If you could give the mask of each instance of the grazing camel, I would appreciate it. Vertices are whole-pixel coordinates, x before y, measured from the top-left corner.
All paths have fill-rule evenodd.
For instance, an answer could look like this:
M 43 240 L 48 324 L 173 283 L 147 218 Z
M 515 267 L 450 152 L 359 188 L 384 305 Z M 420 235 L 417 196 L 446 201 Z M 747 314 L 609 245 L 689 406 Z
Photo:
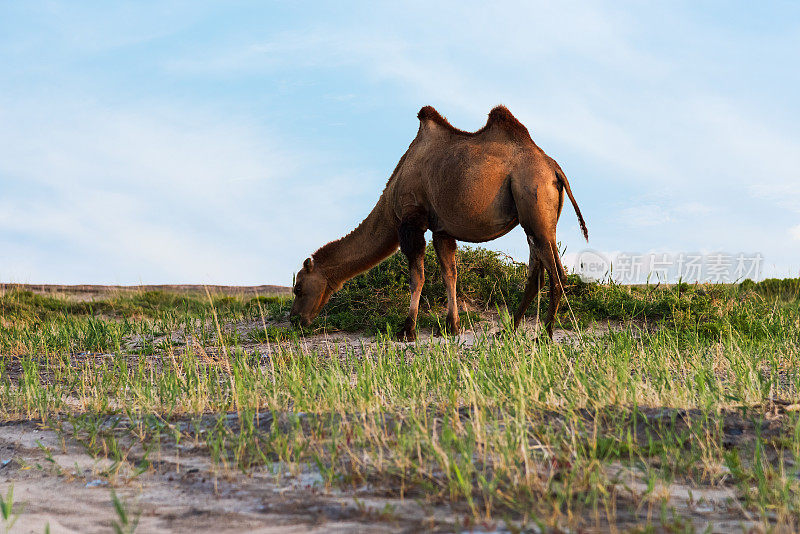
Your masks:
M 587 228 L 561 167 L 533 142 L 527 129 L 502 105 L 490 111 L 486 126 L 473 133 L 456 129 L 430 105 L 418 112 L 420 124 L 417 135 L 397 165 L 377 203 L 365 220 L 346 236 L 323 246 L 304 262 L 293 289 L 295 297 L 290 314 L 291 319 L 307 327 L 332 295 L 348 280 L 374 266 L 400 248 L 409 261 L 411 299 L 408 316 L 398 337 L 407 340 L 416 340 L 416 321 L 424 276 L 425 232 L 430 229 L 447 293 L 447 328 L 452 335 L 459 333 L 459 319 L 456 296 L 456 240 L 477 243 L 499 238 L 520 223 L 526 234 L 530 249 L 527 283 L 522 301 L 514 316 L 514 328 L 518 327 L 525 312 L 543 283 L 545 268 L 550 276 L 550 298 L 546 322 L 548 335 L 552 338 L 553 325 L 566 277 L 556 246 L 556 225 L 562 209 L 564 190 L 575 209 L 584 237 L 588 240 Z

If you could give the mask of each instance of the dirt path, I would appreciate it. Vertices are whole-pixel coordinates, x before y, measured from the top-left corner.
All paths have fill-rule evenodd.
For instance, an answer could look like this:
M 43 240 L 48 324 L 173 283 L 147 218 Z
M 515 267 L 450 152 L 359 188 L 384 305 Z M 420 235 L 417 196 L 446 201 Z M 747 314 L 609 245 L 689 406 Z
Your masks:
M 325 486 L 316 468 L 310 465 L 274 465 L 245 474 L 213 464 L 207 448 L 188 444 L 163 446 L 155 456 L 149 455 L 150 467 L 138 476 L 133 470 L 144 454 L 134 446 L 123 467 L 109 477 L 114 462 L 106 458 L 94 459 L 80 443 L 31 421 L 0 423 L 0 493 L 4 494 L 13 483 L 15 509 L 21 512 L 12 532 L 42 532 L 49 523 L 50 532 L 108 532 L 119 519 L 111 500 L 112 489 L 122 498 L 131 517 L 139 517 L 138 532 L 415 532 L 457 532 L 470 515 L 468 510 L 453 510 L 449 506 L 428 504 L 415 498 L 400 499 L 383 497 L 374 488 L 364 487 L 345 492 Z M 326 354 L 363 353 L 375 340 L 359 334 L 335 333 L 311 336 L 299 341 L 301 350 Z M 418 344 L 450 342 L 468 349 L 483 335 L 494 335 L 497 325 L 482 323 L 483 332 L 467 331 L 457 338 L 437 338 L 430 332 L 421 333 Z M 265 358 L 282 344 L 245 344 L 246 351 L 257 351 Z M 509 532 L 498 523 L 471 528 L 472 532 Z M 244 331 L 260 326 L 250 323 L 229 326 Z M 556 338 L 564 341 L 571 333 L 559 332 Z M 99 358 L 104 355 L 93 354 L 86 357 Z

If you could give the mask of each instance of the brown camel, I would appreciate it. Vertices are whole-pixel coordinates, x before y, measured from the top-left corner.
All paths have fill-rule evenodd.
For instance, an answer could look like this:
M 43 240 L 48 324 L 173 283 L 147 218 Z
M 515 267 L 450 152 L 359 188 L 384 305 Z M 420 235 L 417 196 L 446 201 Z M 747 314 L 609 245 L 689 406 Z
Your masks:
M 447 327 L 450 333 L 459 333 L 459 318 L 456 297 L 456 240 L 476 243 L 488 241 L 504 235 L 519 223 L 525 231 L 530 249 L 528 277 L 523 299 L 514 316 L 514 328 L 518 327 L 526 310 L 539 291 L 544 279 L 544 268 L 549 273 L 550 289 L 547 329 L 550 338 L 566 277 L 556 246 L 556 225 L 562 209 L 564 190 L 575 209 L 584 237 L 588 240 L 587 229 L 566 177 L 560 166 L 533 142 L 527 129 L 503 106 L 494 107 L 485 126 L 472 134 L 455 128 L 431 106 L 425 106 L 418 113 L 420 125 L 417 135 L 397 165 L 376 205 L 364 221 L 346 236 L 323 246 L 305 261 L 296 278 L 295 295 L 290 317 L 304 326 L 310 324 L 330 298 L 346 281 L 374 266 L 400 248 L 409 261 L 411 299 L 408 317 L 398 337 L 408 340 L 416 340 L 416 320 L 424 276 L 425 231 L 431 231 L 448 298 Z

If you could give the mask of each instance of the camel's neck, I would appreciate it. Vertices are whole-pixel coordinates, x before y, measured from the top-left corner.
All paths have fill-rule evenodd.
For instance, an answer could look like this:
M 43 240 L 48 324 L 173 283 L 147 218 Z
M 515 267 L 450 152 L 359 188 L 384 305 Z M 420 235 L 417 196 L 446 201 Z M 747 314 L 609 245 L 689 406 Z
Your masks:
M 382 195 L 377 204 L 363 222 L 355 229 L 343 238 L 329 243 L 317 250 L 313 255 L 316 266 L 322 269 L 331 284 L 338 289 L 346 281 L 376 265 L 395 251 L 398 246 L 398 236 L 394 218 L 387 206 L 386 195 Z

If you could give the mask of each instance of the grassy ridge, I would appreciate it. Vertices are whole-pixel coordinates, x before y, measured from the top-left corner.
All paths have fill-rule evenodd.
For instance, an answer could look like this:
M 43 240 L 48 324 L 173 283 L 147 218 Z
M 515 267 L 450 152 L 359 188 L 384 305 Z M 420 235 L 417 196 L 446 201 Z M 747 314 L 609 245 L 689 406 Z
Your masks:
M 398 330 L 408 313 L 410 295 L 407 262 L 402 254 L 396 253 L 371 270 L 348 281 L 339 292 L 333 296 L 317 322 L 326 326 L 349 331 L 362 330 L 372 333 Z M 462 247 L 457 254 L 457 265 L 458 269 L 457 290 L 460 302 L 467 301 L 470 309 L 477 312 L 469 315 L 469 319 L 478 320 L 480 310 L 491 310 L 498 306 L 515 305 L 520 301 L 526 275 L 526 267 L 499 253 L 479 248 Z M 422 327 L 436 326 L 441 319 L 446 303 L 446 293 L 434 248 L 429 244 L 425 256 L 425 271 L 426 281 L 421 295 L 418 325 Z
M 717 339 L 728 331 L 756 337 L 764 337 L 791 326 L 786 314 L 778 313 L 775 302 L 797 311 L 800 300 L 800 279 L 745 281 L 738 285 L 686 284 L 643 286 L 623 286 L 612 283 L 585 283 L 576 275 L 570 275 L 557 320 L 559 326 L 568 329 L 585 328 L 595 321 L 633 322 L 646 327 L 666 326 L 690 337 Z M 74 331 L 91 330 L 87 333 L 68 336 L 88 341 L 75 346 L 89 350 L 107 350 L 115 348 L 104 341 L 103 329 L 119 329 L 128 334 L 138 333 L 131 320 L 145 318 L 162 325 L 162 331 L 171 331 L 175 322 L 182 318 L 195 317 L 204 323 L 212 318 L 212 310 L 229 321 L 256 320 L 274 321 L 285 317 L 291 304 L 287 297 L 208 297 L 172 294 L 164 291 L 149 291 L 123 294 L 90 302 L 81 302 L 12 289 L 0 297 L 0 333 L 17 325 L 53 325 L 63 323 Z M 401 254 L 395 254 L 371 270 L 350 280 L 332 298 L 310 329 L 288 329 L 271 326 L 253 332 L 252 340 L 292 339 L 307 333 L 324 330 L 362 331 L 371 334 L 396 331 L 406 318 L 409 300 L 407 263 Z M 521 300 L 526 278 L 526 267 L 499 253 L 480 248 L 462 247 L 457 253 L 458 277 L 457 291 L 464 324 L 479 322 L 482 313 L 508 309 L 513 312 Z M 428 245 L 425 259 L 426 281 L 422 294 L 418 325 L 423 328 L 439 326 L 445 312 L 446 294 L 433 247 Z M 542 290 L 540 308 L 544 314 L 548 303 L 548 291 Z M 6 331 L 5 339 L 20 338 L 12 331 Z M 535 302 L 526 313 L 536 315 Z
M 34 354 L 46 352 L 105 352 L 123 349 L 132 338 L 142 339 L 143 350 L 151 350 L 153 340 L 173 332 L 182 332 L 183 338 L 194 337 L 206 343 L 217 335 L 215 322 L 230 323 L 245 321 L 267 322 L 284 319 L 292 302 L 285 297 L 263 296 L 248 299 L 226 296 L 206 297 L 181 295 L 162 291 L 147 291 L 139 293 L 126 293 L 89 302 L 83 302 L 32 293 L 15 289 L 0 295 L 0 351 L 9 354 Z M 291 333 L 272 327 L 276 337 L 285 336 Z M 262 329 L 255 332 L 256 337 L 264 334 Z
M 654 326 L 665 325 L 690 335 L 713 339 L 730 331 L 756 336 L 766 336 L 788 326 L 781 315 L 775 313 L 774 301 L 797 303 L 800 299 L 800 279 L 768 280 L 757 283 L 747 280 L 737 285 L 689 284 L 642 286 L 623 286 L 615 284 L 585 283 L 576 275 L 569 275 L 566 300 L 562 302 L 558 318 L 561 327 L 575 328 L 573 315 L 583 328 L 593 321 L 633 321 Z M 398 330 L 407 314 L 409 299 L 407 263 L 401 254 L 395 254 L 378 266 L 346 283 L 325 308 L 317 324 L 348 331 L 361 330 L 373 333 Z M 457 291 L 460 302 L 475 312 L 469 316 L 473 321 L 479 320 L 481 311 L 509 308 L 514 311 L 521 300 L 526 280 L 526 267 L 499 253 L 480 248 L 461 247 L 457 254 L 458 278 Z M 423 327 L 437 325 L 444 312 L 446 294 L 433 247 L 428 245 L 425 260 L 426 283 L 422 292 L 419 324 Z M 547 306 L 547 292 L 543 290 L 541 304 L 542 314 Z M 534 304 L 528 311 L 531 316 L 536 313 Z

